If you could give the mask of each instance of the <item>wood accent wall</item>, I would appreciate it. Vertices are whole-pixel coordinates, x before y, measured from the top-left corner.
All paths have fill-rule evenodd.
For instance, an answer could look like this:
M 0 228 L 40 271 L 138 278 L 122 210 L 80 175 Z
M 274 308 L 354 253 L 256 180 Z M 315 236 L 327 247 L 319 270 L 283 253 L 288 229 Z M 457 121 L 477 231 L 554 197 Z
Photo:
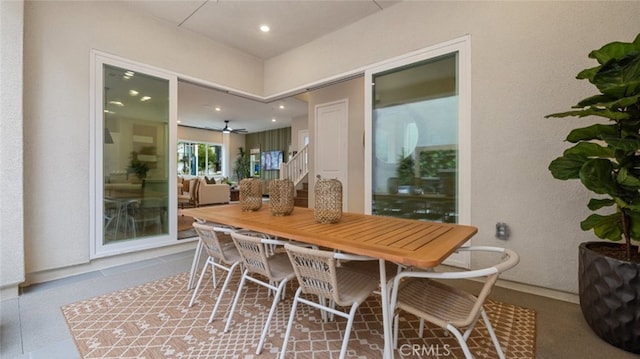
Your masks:
M 289 147 L 291 143 L 291 127 L 286 127 L 286 128 L 247 134 L 245 138 L 245 142 L 246 146 L 245 150 L 249 153 L 252 148 L 259 148 L 261 152 L 266 151 L 273 151 L 278 150 L 283 152 L 283 161 L 288 161 L 289 152 Z M 267 181 L 279 178 L 279 171 L 275 170 L 271 170 L 267 171 L 261 171 L 260 177 L 262 181 Z

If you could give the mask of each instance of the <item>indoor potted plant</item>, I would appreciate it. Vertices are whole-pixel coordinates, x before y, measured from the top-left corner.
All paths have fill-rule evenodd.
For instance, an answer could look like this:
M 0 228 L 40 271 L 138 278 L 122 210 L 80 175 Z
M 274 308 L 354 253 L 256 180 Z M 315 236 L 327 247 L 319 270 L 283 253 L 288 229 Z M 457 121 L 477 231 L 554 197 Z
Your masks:
M 139 181 L 141 181 L 145 179 L 149 170 L 149 165 L 145 162 L 139 160 L 137 151 L 132 151 L 130 159 L 130 170 L 135 174 Z
M 640 354 L 640 255 L 634 243 L 640 239 L 640 33 L 632 43 L 612 42 L 590 53 L 589 57 L 597 60 L 598 66 L 583 70 L 577 75 L 577 79 L 586 79 L 598 89 L 599 93 L 580 101 L 572 111 L 551 114 L 546 117 L 587 117 L 596 116 L 606 119 L 602 122 L 572 130 L 565 140 L 575 144 L 550 163 L 549 169 L 554 177 L 561 180 L 578 179 L 587 189 L 597 195 L 588 202 L 588 208 L 595 212 L 580 223 L 584 231 L 593 230 L 597 237 L 611 241 L 599 241 L 583 243 L 579 248 L 579 287 L 580 303 L 584 317 L 595 333 L 608 342 L 627 351 Z
M 235 172 L 238 183 L 244 178 L 250 177 L 250 161 L 249 157 L 243 147 L 239 147 L 237 156 L 235 162 Z

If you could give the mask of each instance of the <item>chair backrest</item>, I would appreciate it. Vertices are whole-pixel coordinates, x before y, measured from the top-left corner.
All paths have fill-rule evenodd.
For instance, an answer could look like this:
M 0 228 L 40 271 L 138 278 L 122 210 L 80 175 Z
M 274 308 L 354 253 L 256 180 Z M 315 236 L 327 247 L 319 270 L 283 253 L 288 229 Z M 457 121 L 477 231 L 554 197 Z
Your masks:
M 484 252 L 503 253 L 500 262 L 495 265 L 485 268 L 467 271 L 441 272 L 437 272 L 405 271 L 398 274 L 394 280 L 391 303 L 395 303 L 399 284 L 404 277 L 413 277 L 437 279 L 457 279 L 484 278 L 484 283 L 482 288 L 477 296 L 473 296 L 459 289 L 453 289 L 459 293 L 466 293 L 463 295 L 475 298 L 471 309 L 466 318 L 464 325 L 468 325 L 478 316 L 483 305 L 501 273 L 517 265 L 519 261 L 519 257 L 516 252 L 506 248 L 483 246 L 472 246 L 468 247 L 462 247 L 458 251 Z M 434 282 L 434 286 L 438 286 L 443 285 L 438 282 Z
M 204 248 L 208 255 L 212 257 L 223 261 L 227 263 L 231 261 L 230 260 L 227 253 L 225 253 L 225 246 L 222 245 L 217 234 L 218 230 L 212 226 L 196 222 L 194 222 L 193 226 L 196 232 L 200 238 L 203 242 Z M 223 233 L 223 231 L 219 231 Z
M 288 254 L 293 267 L 301 289 L 304 293 L 313 294 L 325 298 L 331 298 L 339 302 L 339 297 L 336 273 L 336 262 L 334 252 L 314 249 L 289 244 L 285 244 L 285 248 Z
M 480 292 L 477 296 L 477 300 L 472 311 L 473 315 L 480 310 L 481 307 L 493 288 L 501 273 L 513 267 L 519 263 L 519 255 L 514 251 L 509 249 L 497 247 L 475 246 L 461 248 L 462 251 L 494 252 L 500 253 L 504 253 L 500 262 L 493 266 L 485 269 L 483 269 L 491 273 L 486 274 L 487 278 Z M 468 278 L 478 277 L 482 276 L 482 269 L 478 270 L 467 272 Z
M 244 267 L 248 272 L 263 275 L 269 278 L 273 278 L 270 266 L 268 260 L 268 252 L 263 242 L 264 238 L 258 234 L 245 233 L 231 232 L 231 236 L 243 261 Z

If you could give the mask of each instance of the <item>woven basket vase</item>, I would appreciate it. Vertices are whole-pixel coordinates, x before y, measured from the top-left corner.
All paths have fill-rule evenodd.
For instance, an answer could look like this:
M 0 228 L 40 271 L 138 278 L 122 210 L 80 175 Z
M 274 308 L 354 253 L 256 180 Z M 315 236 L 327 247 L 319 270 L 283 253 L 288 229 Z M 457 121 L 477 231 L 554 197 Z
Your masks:
M 336 179 L 318 179 L 314 187 L 315 200 L 314 215 L 316 222 L 321 223 L 337 223 L 342 218 L 342 185 L 340 181 Z
M 272 214 L 277 216 L 288 215 L 292 213 L 294 208 L 294 186 L 292 181 L 288 179 L 278 179 L 270 181 L 269 187 L 269 201 L 271 212 Z
M 240 180 L 239 197 L 240 203 L 242 211 L 255 211 L 259 210 L 262 206 L 262 184 L 260 180 L 256 178 L 249 178 Z

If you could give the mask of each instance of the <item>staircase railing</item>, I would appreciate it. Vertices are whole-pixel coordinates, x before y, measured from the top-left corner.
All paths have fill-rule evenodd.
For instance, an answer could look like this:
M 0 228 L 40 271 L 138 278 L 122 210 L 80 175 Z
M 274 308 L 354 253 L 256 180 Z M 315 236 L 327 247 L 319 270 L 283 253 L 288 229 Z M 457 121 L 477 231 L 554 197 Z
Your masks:
M 301 182 L 308 173 L 308 145 L 305 145 L 304 147 L 293 156 L 292 156 L 288 162 L 282 164 L 280 170 L 280 179 L 291 179 L 295 186 Z

